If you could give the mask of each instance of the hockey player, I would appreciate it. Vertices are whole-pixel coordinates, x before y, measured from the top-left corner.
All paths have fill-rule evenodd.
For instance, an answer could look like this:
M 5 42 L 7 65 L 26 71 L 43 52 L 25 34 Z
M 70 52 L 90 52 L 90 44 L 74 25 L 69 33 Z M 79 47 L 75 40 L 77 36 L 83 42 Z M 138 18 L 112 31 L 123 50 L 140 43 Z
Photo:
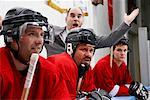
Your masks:
M 25 8 L 12 8 L 7 12 L 5 17 L 2 23 L 2 29 L 1 34 L 3 34 L 5 39 L 6 47 L 4 47 L 0 48 L 0 98 L 3 99 L 21 99 L 21 97 L 23 90 L 29 66 L 30 57 L 33 53 L 37 53 L 38 55 L 41 51 L 44 43 L 44 39 L 45 35 L 48 38 L 46 34 L 48 31 L 48 25 L 47 18 L 43 16 L 38 12 Z M 33 100 L 36 99 L 65 99 L 69 99 L 69 94 L 64 81 L 58 69 L 53 64 L 49 62 L 45 59 L 40 56 L 37 63 L 29 93 L 28 98 Z
M 127 55 L 128 49 L 128 39 L 125 37 L 122 38 L 122 39 L 113 46 L 113 56 L 112 60 L 110 55 L 107 55 L 98 61 L 93 70 L 94 70 L 94 74 L 95 84 L 97 88 L 99 88 L 103 89 L 107 91 L 111 97 L 116 96 L 129 95 L 133 95 L 137 97 L 136 95 L 138 95 L 138 98 L 141 100 L 146 100 L 147 97 L 148 99 L 148 93 L 147 91 L 141 83 L 137 82 L 131 82 L 133 81 L 131 77 L 130 73 L 125 62 L 125 59 Z M 141 93 L 136 93 L 136 91 L 141 91 Z
M 93 74 L 90 65 L 91 60 L 93 55 L 95 51 L 95 40 L 96 40 L 94 32 L 92 30 L 88 29 L 78 28 L 80 29 L 75 29 L 70 32 L 66 39 L 66 52 L 64 52 L 60 54 L 53 55 L 49 57 L 48 56 L 48 60 L 52 61 L 56 66 L 60 68 L 61 72 L 62 75 L 65 80 L 67 86 L 70 94 L 71 94 L 72 99 L 75 99 L 78 91 L 84 91 L 88 92 L 93 90 L 94 88 L 95 90 L 95 86 L 93 83 Z M 79 84 L 81 85 L 78 85 Z

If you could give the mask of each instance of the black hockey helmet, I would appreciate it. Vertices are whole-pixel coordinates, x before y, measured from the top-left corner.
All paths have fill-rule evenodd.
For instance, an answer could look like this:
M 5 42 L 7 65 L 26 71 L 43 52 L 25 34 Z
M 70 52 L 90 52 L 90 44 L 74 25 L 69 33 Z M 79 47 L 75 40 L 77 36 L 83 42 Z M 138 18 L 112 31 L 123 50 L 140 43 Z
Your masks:
M 91 29 L 77 28 L 79 29 L 74 29 L 69 32 L 67 38 L 66 37 L 66 42 L 67 46 L 66 47 L 67 53 L 71 54 L 74 53 L 79 42 L 80 43 L 85 43 L 93 45 L 96 45 L 96 38 L 94 33 L 92 29 Z
M 113 49 L 114 50 L 116 46 L 120 44 L 124 45 L 128 45 L 129 39 L 127 37 L 123 36 L 118 42 L 114 44 Z
M 119 44 L 128 45 L 129 39 L 127 37 L 123 36 L 115 45 Z
M 4 36 L 5 41 L 6 45 L 11 42 L 12 39 L 18 40 L 21 33 L 20 28 L 20 26 L 24 24 L 25 23 L 30 22 L 31 25 L 31 22 L 38 23 L 39 26 L 45 26 L 47 30 L 47 34 L 48 32 L 48 23 L 47 18 L 41 15 L 41 13 L 25 8 L 13 8 L 9 10 L 6 14 L 4 19 L 2 23 L 2 29 L 1 34 L 5 35 Z

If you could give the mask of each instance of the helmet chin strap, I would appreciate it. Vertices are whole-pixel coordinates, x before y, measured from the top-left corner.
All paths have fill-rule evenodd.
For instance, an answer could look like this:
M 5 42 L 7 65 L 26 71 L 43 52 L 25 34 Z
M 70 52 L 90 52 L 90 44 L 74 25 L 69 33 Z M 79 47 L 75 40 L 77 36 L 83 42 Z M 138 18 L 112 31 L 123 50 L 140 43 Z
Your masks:
M 16 59 L 20 62 L 25 65 L 29 65 L 29 62 L 25 61 L 20 55 L 19 57 L 19 46 L 18 42 L 16 42 L 18 46 L 18 50 L 15 50 L 10 47 L 9 47 L 15 58 Z
M 16 42 L 18 46 L 18 50 L 15 50 L 10 47 L 9 47 L 15 58 L 16 59 L 20 62 L 25 65 L 29 65 L 29 61 L 25 61 L 20 55 L 19 57 L 19 46 L 18 42 Z M 44 44 L 43 44 L 42 48 L 40 52 L 42 51 Z

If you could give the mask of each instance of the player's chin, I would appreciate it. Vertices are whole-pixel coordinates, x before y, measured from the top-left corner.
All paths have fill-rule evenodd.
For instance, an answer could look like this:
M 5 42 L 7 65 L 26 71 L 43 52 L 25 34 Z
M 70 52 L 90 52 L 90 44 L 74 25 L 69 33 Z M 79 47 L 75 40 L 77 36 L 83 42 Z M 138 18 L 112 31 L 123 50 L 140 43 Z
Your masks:
M 121 60 L 122 62 L 126 59 L 124 58 L 120 58 L 120 62 Z
M 125 60 L 125 57 L 120 57 L 120 59 Z
M 90 65 L 91 61 L 89 60 L 85 60 L 87 61 L 84 61 L 82 62 Z
M 34 53 L 40 53 L 42 49 L 42 47 L 38 47 L 36 48 L 32 48 L 31 52 Z

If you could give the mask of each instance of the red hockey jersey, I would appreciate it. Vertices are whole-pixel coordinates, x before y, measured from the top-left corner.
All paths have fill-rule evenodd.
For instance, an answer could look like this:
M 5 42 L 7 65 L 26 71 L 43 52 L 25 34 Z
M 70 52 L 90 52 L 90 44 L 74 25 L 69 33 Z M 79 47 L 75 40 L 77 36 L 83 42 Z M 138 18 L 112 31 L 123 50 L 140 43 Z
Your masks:
M 132 79 L 125 63 L 123 62 L 121 66 L 119 68 L 117 65 L 113 60 L 112 67 L 111 69 L 110 64 L 110 56 L 108 55 L 106 56 L 100 60 L 98 62 L 95 66 L 93 70 L 94 70 L 94 74 L 95 84 L 97 88 L 100 88 L 106 90 L 111 96 L 128 95 L 129 95 L 128 89 L 129 90 L 127 85 L 129 85 L 132 81 Z
M 68 90 L 67 89 L 64 81 L 59 71 L 56 67 L 56 66 L 51 63 L 45 59 L 41 57 L 39 57 L 39 60 L 36 68 L 31 86 L 29 93 L 28 99 L 30 100 L 39 99 L 43 100 L 47 99 L 51 99 L 55 100 L 55 99 L 59 100 L 64 99 L 70 99 Z M 20 99 L 21 97 L 25 81 L 27 70 L 23 72 L 19 72 L 16 68 L 11 57 L 9 49 L 5 47 L 6 48 L 0 48 L 0 93 L 1 99 Z

